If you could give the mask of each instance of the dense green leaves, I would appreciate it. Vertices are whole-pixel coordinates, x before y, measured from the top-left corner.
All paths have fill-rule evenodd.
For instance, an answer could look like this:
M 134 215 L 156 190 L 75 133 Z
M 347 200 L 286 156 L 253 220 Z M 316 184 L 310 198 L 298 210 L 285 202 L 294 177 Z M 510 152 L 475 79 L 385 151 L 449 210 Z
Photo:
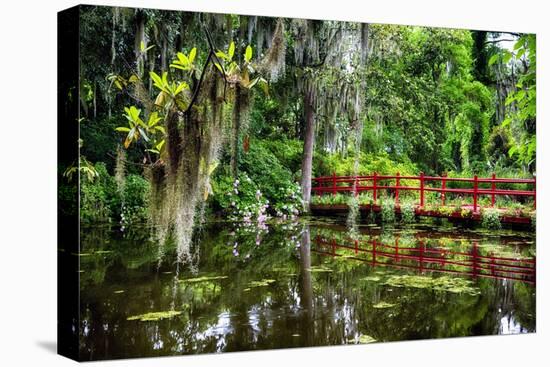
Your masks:
M 365 59 L 356 51 L 363 45 L 356 43 L 361 24 L 324 21 L 293 22 L 282 19 L 282 52 L 279 56 L 265 46 L 276 44 L 264 38 L 279 26 L 278 20 L 263 19 L 248 33 L 243 31 L 250 20 L 247 16 L 224 16 L 225 22 L 182 18 L 180 14 L 160 11 L 147 11 L 143 37 L 136 37 L 136 28 L 113 24 L 112 13 L 96 10 L 83 12 L 83 76 L 80 88 L 87 123 L 82 126 L 83 153 L 91 162 L 104 161 L 112 172 L 116 146 L 122 142 L 128 151 L 129 172 L 141 174 L 142 164 L 166 164 L 168 116 L 178 116 L 173 127 L 180 130 L 185 143 L 184 118 L 192 112 L 209 110 L 214 100 L 189 108 L 203 70 L 220 77 L 224 108 L 219 110 L 224 128 L 221 154 L 214 160 L 219 163 L 211 183 L 214 187 L 229 174 L 231 155 L 236 152 L 236 165 L 274 206 L 287 200 L 278 190 L 281 186 L 286 194 L 300 178 L 305 132 L 305 90 L 313 91 L 316 99 L 313 109 L 316 133 L 313 156 L 313 176 L 333 173 L 352 174 L 357 157 L 359 173 L 417 174 L 421 171 L 437 175 L 447 172 L 457 175 L 489 174 L 494 171 L 511 176 L 529 176 L 535 167 L 536 145 L 536 36 L 433 28 L 370 24 Z M 203 68 L 211 46 L 203 32 L 180 34 L 183 26 L 209 29 L 215 50 L 211 58 L 214 67 Z M 268 69 L 278 63 L 284 64 L 278 77 L 267 82 Z M 94 179 L 94 163 L 80 165 L 82 175 Z M 113 52 L 106 57 L 91 46 L 95 41 Z M 123 21 L 138 26 L 143 19 L 127 13 Z M 210 203 L 216 203 L 218 197 L 207 193 L 203 196 Z M 361 143 L 358 151 L 354 146 L 359 136 Z M 514 44 L 499 41 L 514 38 Z

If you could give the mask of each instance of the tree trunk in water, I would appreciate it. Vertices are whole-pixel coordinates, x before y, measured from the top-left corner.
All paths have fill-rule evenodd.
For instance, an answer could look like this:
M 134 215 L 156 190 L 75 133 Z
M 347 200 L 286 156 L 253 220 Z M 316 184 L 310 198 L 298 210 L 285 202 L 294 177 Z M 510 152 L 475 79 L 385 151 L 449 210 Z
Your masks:
M 305 124 L 303 158 L 302 161 L 302 178 L 301 182 L 302 194 L 304 202 L 305 210 L 309 212 L 309 206 L 311 195 L 312 163 L 315 134 L 315 117 L 314 113 L 315 99 L 314 93 L 311 87 L 306 90 L 304 101 Z
M 314 334 L 313 325 L 313 305 L 314 301 L 312 281 L 311 270 L 311 249 L 310 230 L 309 225 L 306 225 L 302 234 L 300 249 L 299 248 L 300 256 L 299 292 L 300 300 L 300 305 L 305 312 L 301 313 L 301 316 L 299 320 L 303 336 L 307 343 L 306 345 L 313 345 Z

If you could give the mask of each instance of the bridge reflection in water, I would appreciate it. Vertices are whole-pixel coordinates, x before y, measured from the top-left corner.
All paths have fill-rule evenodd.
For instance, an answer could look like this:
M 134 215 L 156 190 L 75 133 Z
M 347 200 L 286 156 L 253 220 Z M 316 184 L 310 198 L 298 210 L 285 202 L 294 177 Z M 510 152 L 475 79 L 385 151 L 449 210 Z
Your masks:
M 499 256 L 492 253 L 483 254 L 477 241 L 472 242 L 468 251 L 459 251 L 442 247 L 422 238 L 415 238 L 414 243 L 401 244 L 398 235 L 391 244 L 385 243 L 378 238 L 361 239 L 341 238 L 330 236 L 317 235 L 313 238 L 311 251 L 323 255 L 335 257 L 344 257 L 354 260 L 360 261 L 375 267 L 379 266 L 415 270 L 421 273 L 429 272 L 450 273 L 469 276 L 475 278 L 480 277 L 498 279 L 514 280 L 532 284 L 536 283 L 536 258 L 525 257 L 521 255 L 517 257 Z

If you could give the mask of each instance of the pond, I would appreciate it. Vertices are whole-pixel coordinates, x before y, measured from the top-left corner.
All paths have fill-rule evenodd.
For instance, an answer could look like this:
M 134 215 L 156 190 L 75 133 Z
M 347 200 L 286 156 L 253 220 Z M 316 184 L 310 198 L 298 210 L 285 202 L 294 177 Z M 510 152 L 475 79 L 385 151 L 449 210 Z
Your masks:
M 81 229 L 80 278 L 81 295 L 80 352 L 83 360 L 190 354 L 349 344 L 466 336 L 526 333 L 536 331 L 535 286 L 535 237 L 533 232 L 487 231 L 422 223 L 405 227 L 359 226 L 359 233 L 351 238 L 343 224 L 332 220 L 312 218 L 291 222 L 271 222 L 265 228 L 245 227 L 229 223 L 211 223 L 202 230 L 181 264 L 175 246 L 160 246 L 150 239 L 150 229 L 146 227 L 115 228 L 107 227 L 86 227 Z

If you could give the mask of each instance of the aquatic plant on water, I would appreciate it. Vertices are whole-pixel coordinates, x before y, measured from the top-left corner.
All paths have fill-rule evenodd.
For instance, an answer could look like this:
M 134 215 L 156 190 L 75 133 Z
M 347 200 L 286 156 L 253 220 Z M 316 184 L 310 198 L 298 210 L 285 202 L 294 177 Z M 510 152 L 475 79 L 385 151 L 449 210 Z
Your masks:
M 182 312 L 180 311 L 175 311 L 171 310 L 173 311 L 168 311 L 152 312 L 128 317 L 127 320 L 130 321 L 138 320 L 141 321 L 157 321 L 165 319 L 170 319 L 174 317 L 182 314 Z
M 397 287 L 402 287 L 423 288 L 453 293 L 465 293 L 473 296 L 481 294 L 479 288 L 475 286 L 474 282 L 465 278 L 445 276 L 434 277 L 415 275 L 391 275 L 381 284 Z

